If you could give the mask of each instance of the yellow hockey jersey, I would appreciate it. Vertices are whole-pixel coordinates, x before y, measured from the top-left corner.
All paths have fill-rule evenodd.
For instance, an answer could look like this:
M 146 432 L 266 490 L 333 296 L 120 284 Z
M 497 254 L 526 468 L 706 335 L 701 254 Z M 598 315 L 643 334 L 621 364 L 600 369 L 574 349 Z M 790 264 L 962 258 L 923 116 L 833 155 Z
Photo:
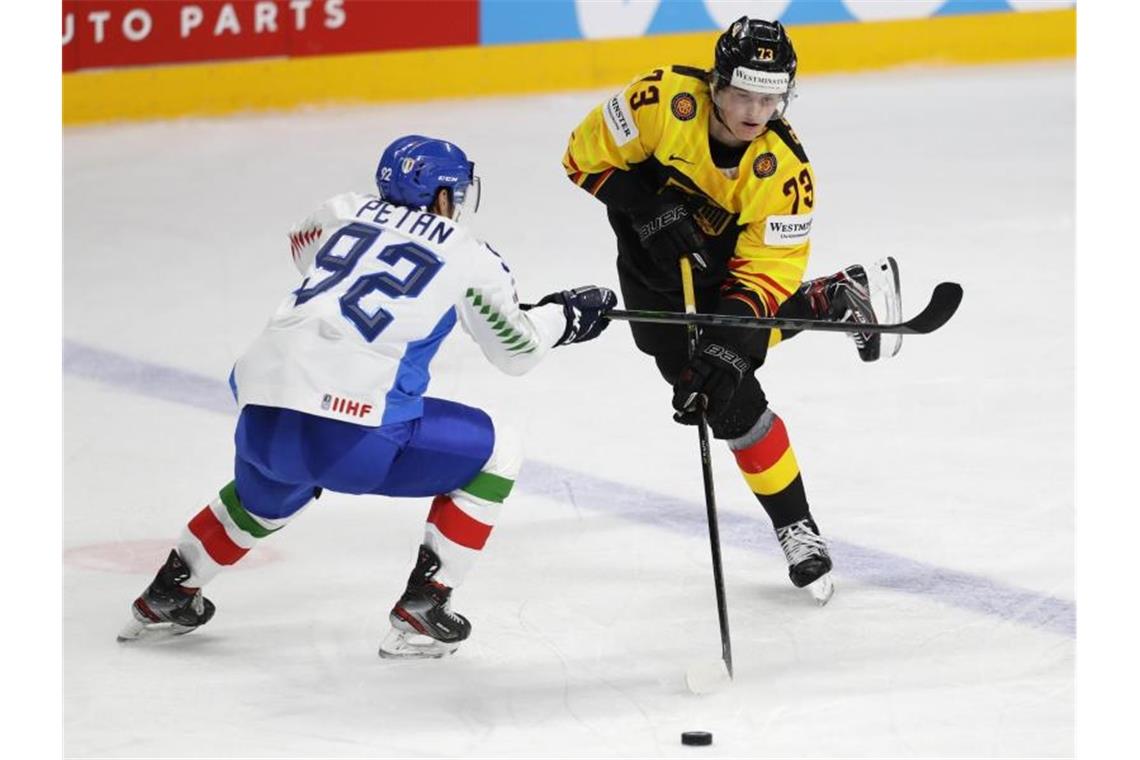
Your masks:
M 653 70 L 592 110 L 573 132 L 563 159 L 564 170 L 577 185 L 606 201 L 606 185 L 617 170 L 636 172 L 653 193 L 672 186 L 697 198 L 694 218 L 708 240 L 713 262 L 707 275 L 721 278 L 721 297 L 743 300 L 757 316 L 770 316 L 800 285 L 808 260 L 815 195 L 812 170 L 804 150 L 790 125 L 783 119 L 769 123 L 767 130 L 747 147 L 737 167 L 723 170 L 714 164 L 709 143 L 709 120 L 715 118 L 705 70 L 684 66 L 672 66 Z

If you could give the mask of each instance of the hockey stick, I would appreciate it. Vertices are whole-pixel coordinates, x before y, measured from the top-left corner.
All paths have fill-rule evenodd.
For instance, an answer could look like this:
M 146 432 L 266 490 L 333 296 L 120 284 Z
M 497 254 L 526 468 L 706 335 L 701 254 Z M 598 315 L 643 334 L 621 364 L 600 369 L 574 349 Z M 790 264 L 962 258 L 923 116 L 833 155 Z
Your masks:
M 707 422 L 702 411 L 698 425 L 698 431 L 703 481 L 719 623 L 724 665 L 731 680 L 733 673 L 731 643 L 720 548 L 719 534 Z M 691 260 L 686 256 L 680 260 L 685 312 L 684 316 L 692 318 L 697 317 Z M 691 320 L 687 323 L 688 335 L 688 350 L 690 358 L 697 352 L 700 328 L 697 322 Z
M 888 324 L 857 324 L 822 320 L 772 317 L 750 317 L 684 312 L 623 310 L 615 309 L 606 312 L 607 318 L 635 322 L 646 322 L 700 326 L 717 326 L 759 329 L 793 329 L 807 331 L 877 333 L 912 335 L 931 333 L 944 325 L 956 312 L 963 296 L 963 289 L 958 283 L 944 282 L 936 286 L 926 307 L 916 316 L 903 322 Z

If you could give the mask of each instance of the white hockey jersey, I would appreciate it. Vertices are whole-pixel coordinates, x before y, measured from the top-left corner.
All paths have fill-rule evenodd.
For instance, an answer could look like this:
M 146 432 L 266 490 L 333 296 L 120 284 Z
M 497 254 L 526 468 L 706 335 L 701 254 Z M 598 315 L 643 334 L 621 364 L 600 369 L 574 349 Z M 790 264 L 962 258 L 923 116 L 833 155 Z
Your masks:
M 401 422 L 421 417 L 431 360 L 458 320 L 493 364 L 510 375 L 522 374 L 537 364 L 565 331 L 562 307 L 556 303 L 522 312 L 510 270 L 495 251 L 447 218 L 391 204 L 373 196 L 350 193 L 333 197 L 289 233 L 293 259 L 305 280 L 282 302 L 261 335 L 236 362 L 233 378 L 239 406 L 250 404 L 281 407 L 367 426 Z

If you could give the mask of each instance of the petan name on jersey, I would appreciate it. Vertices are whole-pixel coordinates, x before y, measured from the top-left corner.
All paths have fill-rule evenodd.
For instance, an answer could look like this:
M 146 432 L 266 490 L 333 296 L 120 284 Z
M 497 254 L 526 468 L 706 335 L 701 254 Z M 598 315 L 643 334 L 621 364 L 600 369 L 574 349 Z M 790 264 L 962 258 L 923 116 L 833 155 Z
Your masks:
M 369 218 L 374 222 L 409 235 L 415 235 L 442 246 L 454 232 L 456 227 L 447 220 L 432 213 L 407 207 L 394 205 L 379 199 L 372 199 L 361 207 L 354 215 L 360 218 Z

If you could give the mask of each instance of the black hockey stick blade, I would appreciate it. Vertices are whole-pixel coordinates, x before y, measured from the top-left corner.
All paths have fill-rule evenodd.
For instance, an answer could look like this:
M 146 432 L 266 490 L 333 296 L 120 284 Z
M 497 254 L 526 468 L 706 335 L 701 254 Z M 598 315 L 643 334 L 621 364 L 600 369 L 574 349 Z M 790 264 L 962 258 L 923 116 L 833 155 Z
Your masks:
M 837 322 L 822 320 L 773 317 L 748 317 L 702 313 L 698 314 L 688 314 L 681 312 L 624 310 L 614 309 L 606 313 L 609 318 L 626 321 L 674 324 L 694 324 L 702 326 L 718 326 L 757 329 L 793 329 L 797 330 L 848 333 L 852 332 L 913 335 L 930 333 L 940 328 L 953 317 L 959 307 L 963 294 L 962 285 L 944 281 L 935 287 L 930 300 L 924 309 L 912 319 L 899 323 L 854 325 L 848 322 Z
M 907 327 L 907 332 L 911 334 L 927 334 L 940 328 L 955 314 L 961 302 L 963 295 L 963 288 L 959 283 L 943 282 L 936 286 L 927 305 L 919 314 L 902 324 Z

